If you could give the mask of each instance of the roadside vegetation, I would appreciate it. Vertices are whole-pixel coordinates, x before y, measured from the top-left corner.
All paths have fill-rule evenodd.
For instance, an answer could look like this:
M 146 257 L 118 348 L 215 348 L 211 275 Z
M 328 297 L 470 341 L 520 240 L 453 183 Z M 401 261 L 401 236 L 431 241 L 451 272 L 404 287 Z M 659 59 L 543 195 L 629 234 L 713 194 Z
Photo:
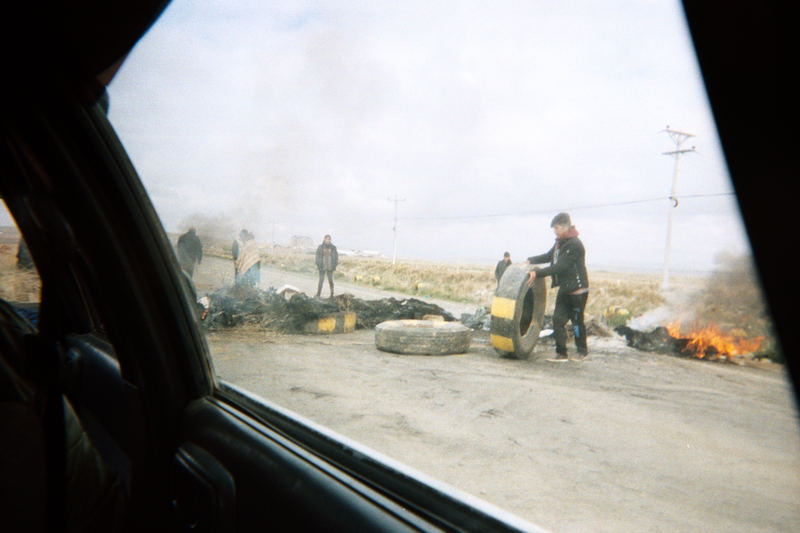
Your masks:
M 23 303 L 39 302 L 40 286 L 39 278 L 35 270 L 19 270 L 16 266 L 16 243 L 12 246 L 8 244 L 0 244 L 0 298 L 9 301 Z
M 679 309 L 669 309 L 673 320 L 690 320 L 689 327 L 700 328 L 713 323 L 722 330 L 744 338 L 764 337 L 757 354 L 782 363 L 783 357 L 774 334 L 771 320 L 749 257 L 730 257 L 719 257 L 716 271 L 710 276 L 671 276 L 671 284 L 690 296 Z M 495 287 L 494 265 L 482 265 L 451 263 L 446 264 L 427 261 L 399 261 L 394 265 L 386 258 L 341 255 L 335 277 L 339 281 L 407 294 L 420 299 L 433 298 L 490 307 Z M 586 311 L 586 322 L 601 323 L 611 329 L 658 309 L 670 307 L 661 289 L 661 276 L 657 274 L 591 271 L 591 292 Z M 18 302 L 36 302 L 39 297 L 40 284 L 35 271 L 23 271 L 16 268 L 16 244 L 2 243 L 0 247 L 0 298 Z M 277 247 L 262 249 L 262 265 L 299 273 L 316 274 L 313 251 L 302 252 Z M 230 243 L 206 243 L 205 254 L 230 258 Z M 546 314 L 552 314 L 556 291 L 549 288 Z

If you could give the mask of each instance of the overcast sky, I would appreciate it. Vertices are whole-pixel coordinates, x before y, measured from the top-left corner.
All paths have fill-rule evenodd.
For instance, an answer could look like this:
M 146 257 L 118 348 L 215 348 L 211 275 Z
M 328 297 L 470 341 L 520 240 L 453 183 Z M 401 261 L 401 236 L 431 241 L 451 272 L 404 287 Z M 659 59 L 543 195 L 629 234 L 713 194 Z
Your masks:
M 234 233 L 245 226 L 262 242 L 286 243 L 292 235 L 307 235 L 317 242 L 328 232 L 339 247 L 392 253 L 394 198 L 398 197 L 397 257 L 494 263 L 508 249 L 515 261 L 547 250 L 553 242 L 549 221 L 560 210 L 569 210 L 585 244 L 590 268 L 663 266 L 675 159 L 662 153 L 677 148 L 663 129 L 667 126 L 694 134 L 683 147 L 697 150 L 680 158 L 670 264 L 675 269 L 710 269 L 719 251 L 749 251 L 679 1 L 521 1 L 288 2 L 175 0 L 132 53 L 109 88 L 110 116 L 168 231 L 180 231 L 195 214 L 219 220 Z

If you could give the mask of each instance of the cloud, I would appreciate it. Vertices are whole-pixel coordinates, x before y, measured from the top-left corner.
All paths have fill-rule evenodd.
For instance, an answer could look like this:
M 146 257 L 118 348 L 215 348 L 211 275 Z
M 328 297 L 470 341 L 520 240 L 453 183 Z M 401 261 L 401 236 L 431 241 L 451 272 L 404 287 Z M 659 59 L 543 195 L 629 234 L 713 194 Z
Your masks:
M 223 2 L 200 4 L 174 2 L 132 54 L 111 86 L 111 117 L 167 227 L 193 212 L 227 216 L 263 234 L 277 227 L 277 239 L 333 232 L 350 247 L 392 252 L 393 195 L 402 197 L 398 235 L 400 255 L 432 259 L 461 257 L 489 262 L 504 248 L 536 251 L 552 241 L 548 220 L 558 209 L 593 207 L 576 213 L 599 261 L 652 265 L 663 260 L 666 206 L 619 204 L 668 196 L 675 162 L 661 153 L 675 148 L 662 131 L 667 124 L 693 132 L 697 152 L 681 159 L 678 191 L 682 194 L 717 194 L 731 189 L 679 2 L 657 3 L 631 1 L 562 3 L 521 1 L 481 2 L 344 2 L 322 5 L 315 2 Z M 734 203 L 709 197 L 681 200 L 681 219 L 674 225 L 676 265 L 711 267 L 714 253 L 728 247 L 746 248 Z M 697 223 L 713 238 L 699 239 Z

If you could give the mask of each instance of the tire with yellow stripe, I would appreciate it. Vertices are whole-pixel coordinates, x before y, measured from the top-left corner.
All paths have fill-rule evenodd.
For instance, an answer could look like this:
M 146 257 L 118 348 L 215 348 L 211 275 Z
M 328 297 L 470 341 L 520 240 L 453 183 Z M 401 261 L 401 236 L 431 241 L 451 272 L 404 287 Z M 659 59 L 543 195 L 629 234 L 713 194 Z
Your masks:
M 529 264 L 518 264 L 509 266 L 503 274 L 492 302 L 490 335 L 492 346 L 501 355 L 520 359 L 527 358 L 537 343 L 543 321 L 546 302 L 546 287 L 544 279 L 538 277 L 530 288 L 527 284 Z

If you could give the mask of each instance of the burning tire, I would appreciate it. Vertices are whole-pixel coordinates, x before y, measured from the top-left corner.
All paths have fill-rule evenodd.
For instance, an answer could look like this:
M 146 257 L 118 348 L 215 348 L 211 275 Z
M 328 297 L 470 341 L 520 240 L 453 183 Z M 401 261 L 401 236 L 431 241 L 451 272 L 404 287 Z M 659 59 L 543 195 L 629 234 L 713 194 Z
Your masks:
M 510 265 L 503 274 L 492 302 L 490 336 L 492 345 L 500 355 L 523 359 L 528 357 L 538 340 L 543 321 L 546 302 L 546 288 L 544 279 L 538 277 L 530 288 L 527 284 L 529 266 L 525 264 Z
M 435 355 L 446 355 L 466 352 L 469 348 L 471 340 L 471 330 L 460 323 L 437 320 L 393 320 L 380 323 L 375 328 L 375 340 L 377 348 L 383 351 L 402 354 Z

